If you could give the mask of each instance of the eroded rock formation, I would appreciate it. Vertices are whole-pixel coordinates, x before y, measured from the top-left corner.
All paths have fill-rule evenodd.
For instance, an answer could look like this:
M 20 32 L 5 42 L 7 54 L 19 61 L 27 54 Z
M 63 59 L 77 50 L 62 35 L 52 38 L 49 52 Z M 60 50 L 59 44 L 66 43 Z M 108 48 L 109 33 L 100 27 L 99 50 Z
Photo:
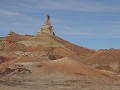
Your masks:
M 46 15 L 46 20 L 42 27 L 42 28 L 39 29 L 37 35 L 37 36 L 41 36 L 39 35 L 44 34 L 55 35 L 52 28 L 50 20 L 50 16 L 48 15 Z

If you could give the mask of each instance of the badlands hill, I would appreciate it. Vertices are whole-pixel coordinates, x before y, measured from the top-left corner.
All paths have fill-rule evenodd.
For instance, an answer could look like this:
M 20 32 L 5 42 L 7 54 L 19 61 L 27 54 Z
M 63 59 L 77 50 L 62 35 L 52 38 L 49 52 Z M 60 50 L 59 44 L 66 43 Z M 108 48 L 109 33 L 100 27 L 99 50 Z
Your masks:
M 103 89 L 108 90 L 114 90 L 114 89 L 119 90 L 120 79 L 119 75 L 120 67 L 120 50 L 114 49 L 104 50 L 100 50 L 98 51 L 90 49 L 70 43 L 70 42 L 57 37 L 53 31 L 50 21 L 50 18 L 47 14 L 46 19 L 46 20 L 42 28 L 40 28 L 37 34 L 38 35 L 20 35 L 14 32 L 10 32 L 7 36 L 1 39 L 0 40 L 0 89 L 3 90 L 16 90 L 16 88 L 19 90 L 62 90 L 95 90 L 99 90 Z M 111 89 L 112 86 L 113 89 Z
M 83 63 L 84 63 L 91 66 L 101 70 L 105 70 L 114 72 L 119 73 L 120 73 L 120 50 L 119 49 L 115 49 L 111 48 L 112 49 L 104 50 L 100 50 L 98 51 L 88 59 L 84 60 Z

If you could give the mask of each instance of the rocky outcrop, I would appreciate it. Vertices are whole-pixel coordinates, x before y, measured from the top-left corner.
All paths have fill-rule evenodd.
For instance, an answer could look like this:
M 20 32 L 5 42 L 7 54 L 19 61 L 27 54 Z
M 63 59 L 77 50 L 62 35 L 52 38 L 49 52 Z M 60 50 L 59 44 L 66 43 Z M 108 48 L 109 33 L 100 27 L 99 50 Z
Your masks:
M 4 39 L 3 37 L 3 41 L 6 42 L 6 41 L 9 42 L 7 41 L 11 42 L 9 41 L 16 42 L 20 40 L 20 36 L 22 36 L 14 32 L 10 32 Z
M 0 51 L 7 51 L 11 52 L 16 51 L 25 51 L 26 48 L 25 45 L 11 41 L 6 41 L 5 43 L 5 41 L 1 43 L 0 46 Z

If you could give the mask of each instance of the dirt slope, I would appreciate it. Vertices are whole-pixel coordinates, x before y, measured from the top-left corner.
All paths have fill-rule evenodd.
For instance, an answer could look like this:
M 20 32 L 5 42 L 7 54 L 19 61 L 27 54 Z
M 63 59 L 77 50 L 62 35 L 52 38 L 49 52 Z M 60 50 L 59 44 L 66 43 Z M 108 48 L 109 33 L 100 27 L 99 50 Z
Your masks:
M 81 46 L 78 46 L 74 44 L 60 38 L 56 36 L 55 37 L 51 37 L 53 38 L 57 41 L 62 44 L 67 48 L 74 52 L 75 52 L 79 55 L 84 56 L 88 56 L 95 53 L 95 51 L 91 49 L 86 48 Z
M 61 59 L 52 61 L 48 61 L 48 62 L 43 64 L 41 68 L 44 70 L 45 70 L 45 72 L 49 73 L 58 72 L 62 72 L 75 75 L 83 75 L 92 77 L 97 78 L 99 78 L 105 80 L 109 79 L 113 79 L 113 77 L 111 75 L 107 74 L 105 74 L 105 73 L 91 67 L 87 66 L 80 62 L 73 60 L 72 60 L 68 58 L 63 58 Z

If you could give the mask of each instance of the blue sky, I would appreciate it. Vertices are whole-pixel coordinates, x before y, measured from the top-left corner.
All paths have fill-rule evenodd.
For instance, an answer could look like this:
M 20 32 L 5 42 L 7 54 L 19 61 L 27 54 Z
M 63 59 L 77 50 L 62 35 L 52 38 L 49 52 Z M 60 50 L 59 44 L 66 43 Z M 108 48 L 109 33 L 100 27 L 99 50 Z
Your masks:
M 110 48 L 120 48 L 120 0 L 0 0 L 0 36 L 5 36 L 11 31 L 13 31 L 20 34 L 30 34 L 35 35 L 40 27 L 42 26 L 45 19 L 45 15 L 48 14 L 51 16 L 51 22 L 53 26 L 56 35 L 62 38 L 72 42 L 78 45 L 93 49 Z

